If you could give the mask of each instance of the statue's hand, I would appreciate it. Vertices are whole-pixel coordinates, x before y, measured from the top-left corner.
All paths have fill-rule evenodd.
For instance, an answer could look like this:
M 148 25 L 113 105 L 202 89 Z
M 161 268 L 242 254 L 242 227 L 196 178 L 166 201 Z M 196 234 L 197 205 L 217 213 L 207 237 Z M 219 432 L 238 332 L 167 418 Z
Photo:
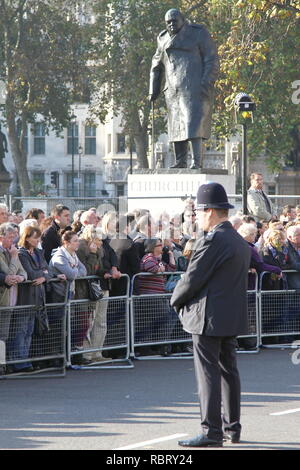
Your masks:
M 159 94 L 154 94 L 154 93 L 150 95 L 149 96 L 149 101 L 152 102 L 153 102 L 157 99 L 158 95 Z

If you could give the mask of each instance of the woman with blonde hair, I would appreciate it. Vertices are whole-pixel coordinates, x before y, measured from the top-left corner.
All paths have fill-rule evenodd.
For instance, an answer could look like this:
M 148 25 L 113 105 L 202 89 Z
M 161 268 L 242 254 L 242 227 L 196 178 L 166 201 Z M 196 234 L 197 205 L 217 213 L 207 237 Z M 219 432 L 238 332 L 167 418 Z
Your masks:
M 177 267 L 179 271 L 186 271 L 187 268 L 194 251 L 195 249 L 196 238 L 192 238 L 187 241 L 187 242 L 182 253 L 182 256 L 179 257 L 177 261 Z
M 265 246 L 263 252 L 263 258 L 264 262 L 270 265 L 277 266 L 282 270 L 286 270 L 290 269 L 290 265 L 288 255 L 288 247 L 287 243 L 286 234 L 284 230 L 272 230 L 272 228 L 266 237 L 266 241 Z M 273 277 L 271 285 L 268 287 L 274 289 L 280 289 L 282 284 L 278 282 L 278 280 Z
M 100 276 L 104 276 L 103 258 L 102 241 L 97 235 L 97 231 L 94 225 L 90 224 L 85 227 L 79 238 L 79 246 L 77 252 L 76 252 L 79 259 L 83 264 L 87 271 L 87 276 L 94 276 L 92 275 Z M 87 298 L 87 291 L 86 282 L 82 281 L 83 282 L 78 281 L 76 288 L 76 297 L 81 298 Z
M 116 235 L 116 228 L 117 216 L 116 212 L 112 211 L 110 211 L 105 214 L 104 215 L 101 222 L 101 229 L 103 233 L 107 238 L 111 239 L 115 237 Z
M 110 247 L 109 240 L 102 231 L 92 225 L 87 225 L 81 235 L 79 248 L 77 253 L 79 258 L 86 267 L 88 275 L 96 275 L 100 277 L 100 283 L 103 293 L 103 300 L 96 302 L 94 317 L 92 324 L 83 343 L 84 349 L 93 349 L 94 352 L 84 354 L 84 359 L 88 361 L 108 361 L 112 359 L 104 358 L 101 350 L 104 343 L 107 331 L 107 314 L 110 285 L 109 281 L 111 278 L 118 279 L 121 275 L 118 269 L 118 262 L 114 250 Z M 104 227 L 107 233 L 110 233 L 110 222 L 114 221 L 112 214 L 104 217 Z M 86 298 L 85 293 L 81 290 L 81 297 Z

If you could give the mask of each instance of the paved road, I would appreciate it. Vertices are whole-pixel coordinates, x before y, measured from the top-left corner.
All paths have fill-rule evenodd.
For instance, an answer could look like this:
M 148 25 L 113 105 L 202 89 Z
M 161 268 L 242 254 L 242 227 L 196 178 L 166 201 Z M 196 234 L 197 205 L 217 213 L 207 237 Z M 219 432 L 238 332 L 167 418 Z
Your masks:
M 192 359 L 136 361 L 134 369 L 68 371 L 65 378 L 33 380 L 0 380 L 0 449 L 35 449 L 39 450 L 72 449 L 110 450 L 122 448 L 160 450 L 183 450 L 177 445 L 178 435 L 196 435 L 199 430 L 199 410 Z M 240 445 L 225 444 L 223 449 L 300 449 L 300 365 L 293 364 L 291 350 L 263 350 L 258 354 L 239 354 L 238 359 L 242 382 L 242 408 L 243 441 Z

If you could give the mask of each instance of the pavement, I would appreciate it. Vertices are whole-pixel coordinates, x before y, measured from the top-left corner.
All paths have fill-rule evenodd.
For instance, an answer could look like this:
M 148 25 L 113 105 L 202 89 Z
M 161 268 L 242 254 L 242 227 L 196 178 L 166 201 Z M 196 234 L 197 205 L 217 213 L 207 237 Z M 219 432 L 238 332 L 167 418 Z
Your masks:
M 25 379 L 0 381 L 0 450 L 103 450 L 114 451 L 112 455 L 122 455 L 122 450 L 133 451 L 149 450 L 155 452 L 162 450 L 183 453 L 177 443 L 178 439 L 190 437 L 199 433 L 200 415 L 192 359 L 164 359 L 160 360 L 135 360 L 133 369 L 68 370 L 64 378 Z M 259 450 L 270 449 L 300 450 L 300 423 L 300 354 L 298 350 L 263 349 L 257 354 L 238 354 L 238 361 L 242 384 L 242 442 L 238 444 L 225 443 L 222 450 Z

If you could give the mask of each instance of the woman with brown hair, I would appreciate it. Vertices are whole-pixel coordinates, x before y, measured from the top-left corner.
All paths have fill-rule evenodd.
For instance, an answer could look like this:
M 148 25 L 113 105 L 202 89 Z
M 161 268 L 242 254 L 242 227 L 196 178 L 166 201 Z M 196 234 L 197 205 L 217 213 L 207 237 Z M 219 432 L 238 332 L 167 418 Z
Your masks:
M 48 266 L 43 254 L 42 250 L 38 248 L 40 242 L 41 232 L 39 228 L 35 226 L 26 226 L 18 242 L 19 248 L 19 259 L 27 274 L 27 279 L 33 283 L 19 285 L 17 305 L 30 305 L 41 306 L 45 305 L 45 284 L 50 278 L 48 271 Z M 14 335 L 10 342 L 9 348 L 10 350 L 10 359 L 14 359 L 19 360 L 28 358 L 33 334 L 36 314 L 36 309 L 29 312 L 18 312 L 13 319 L 14 325 L 12 329 Z M 14 371 L 31 371 L 35 369 L 30 362 L 23 362 L 14 364 Z
M 87 276 L 87 271 L 85 267 L 78 257 L 76 253 L 79 247 L 79 239 L 77 233 L 70 230 L 68 230 L 62 234 L 62 246 L 57 249 L 50 260 L 49 267 L 51 273 L 53 277 L 60 277 L 68 282 L 68 299 L 73 299 L 75 294 L 75 279 L 79 277 Z M 64 302 L 66 293 L 66 284 L 56 283 L 53 286 L 53 302 Z

